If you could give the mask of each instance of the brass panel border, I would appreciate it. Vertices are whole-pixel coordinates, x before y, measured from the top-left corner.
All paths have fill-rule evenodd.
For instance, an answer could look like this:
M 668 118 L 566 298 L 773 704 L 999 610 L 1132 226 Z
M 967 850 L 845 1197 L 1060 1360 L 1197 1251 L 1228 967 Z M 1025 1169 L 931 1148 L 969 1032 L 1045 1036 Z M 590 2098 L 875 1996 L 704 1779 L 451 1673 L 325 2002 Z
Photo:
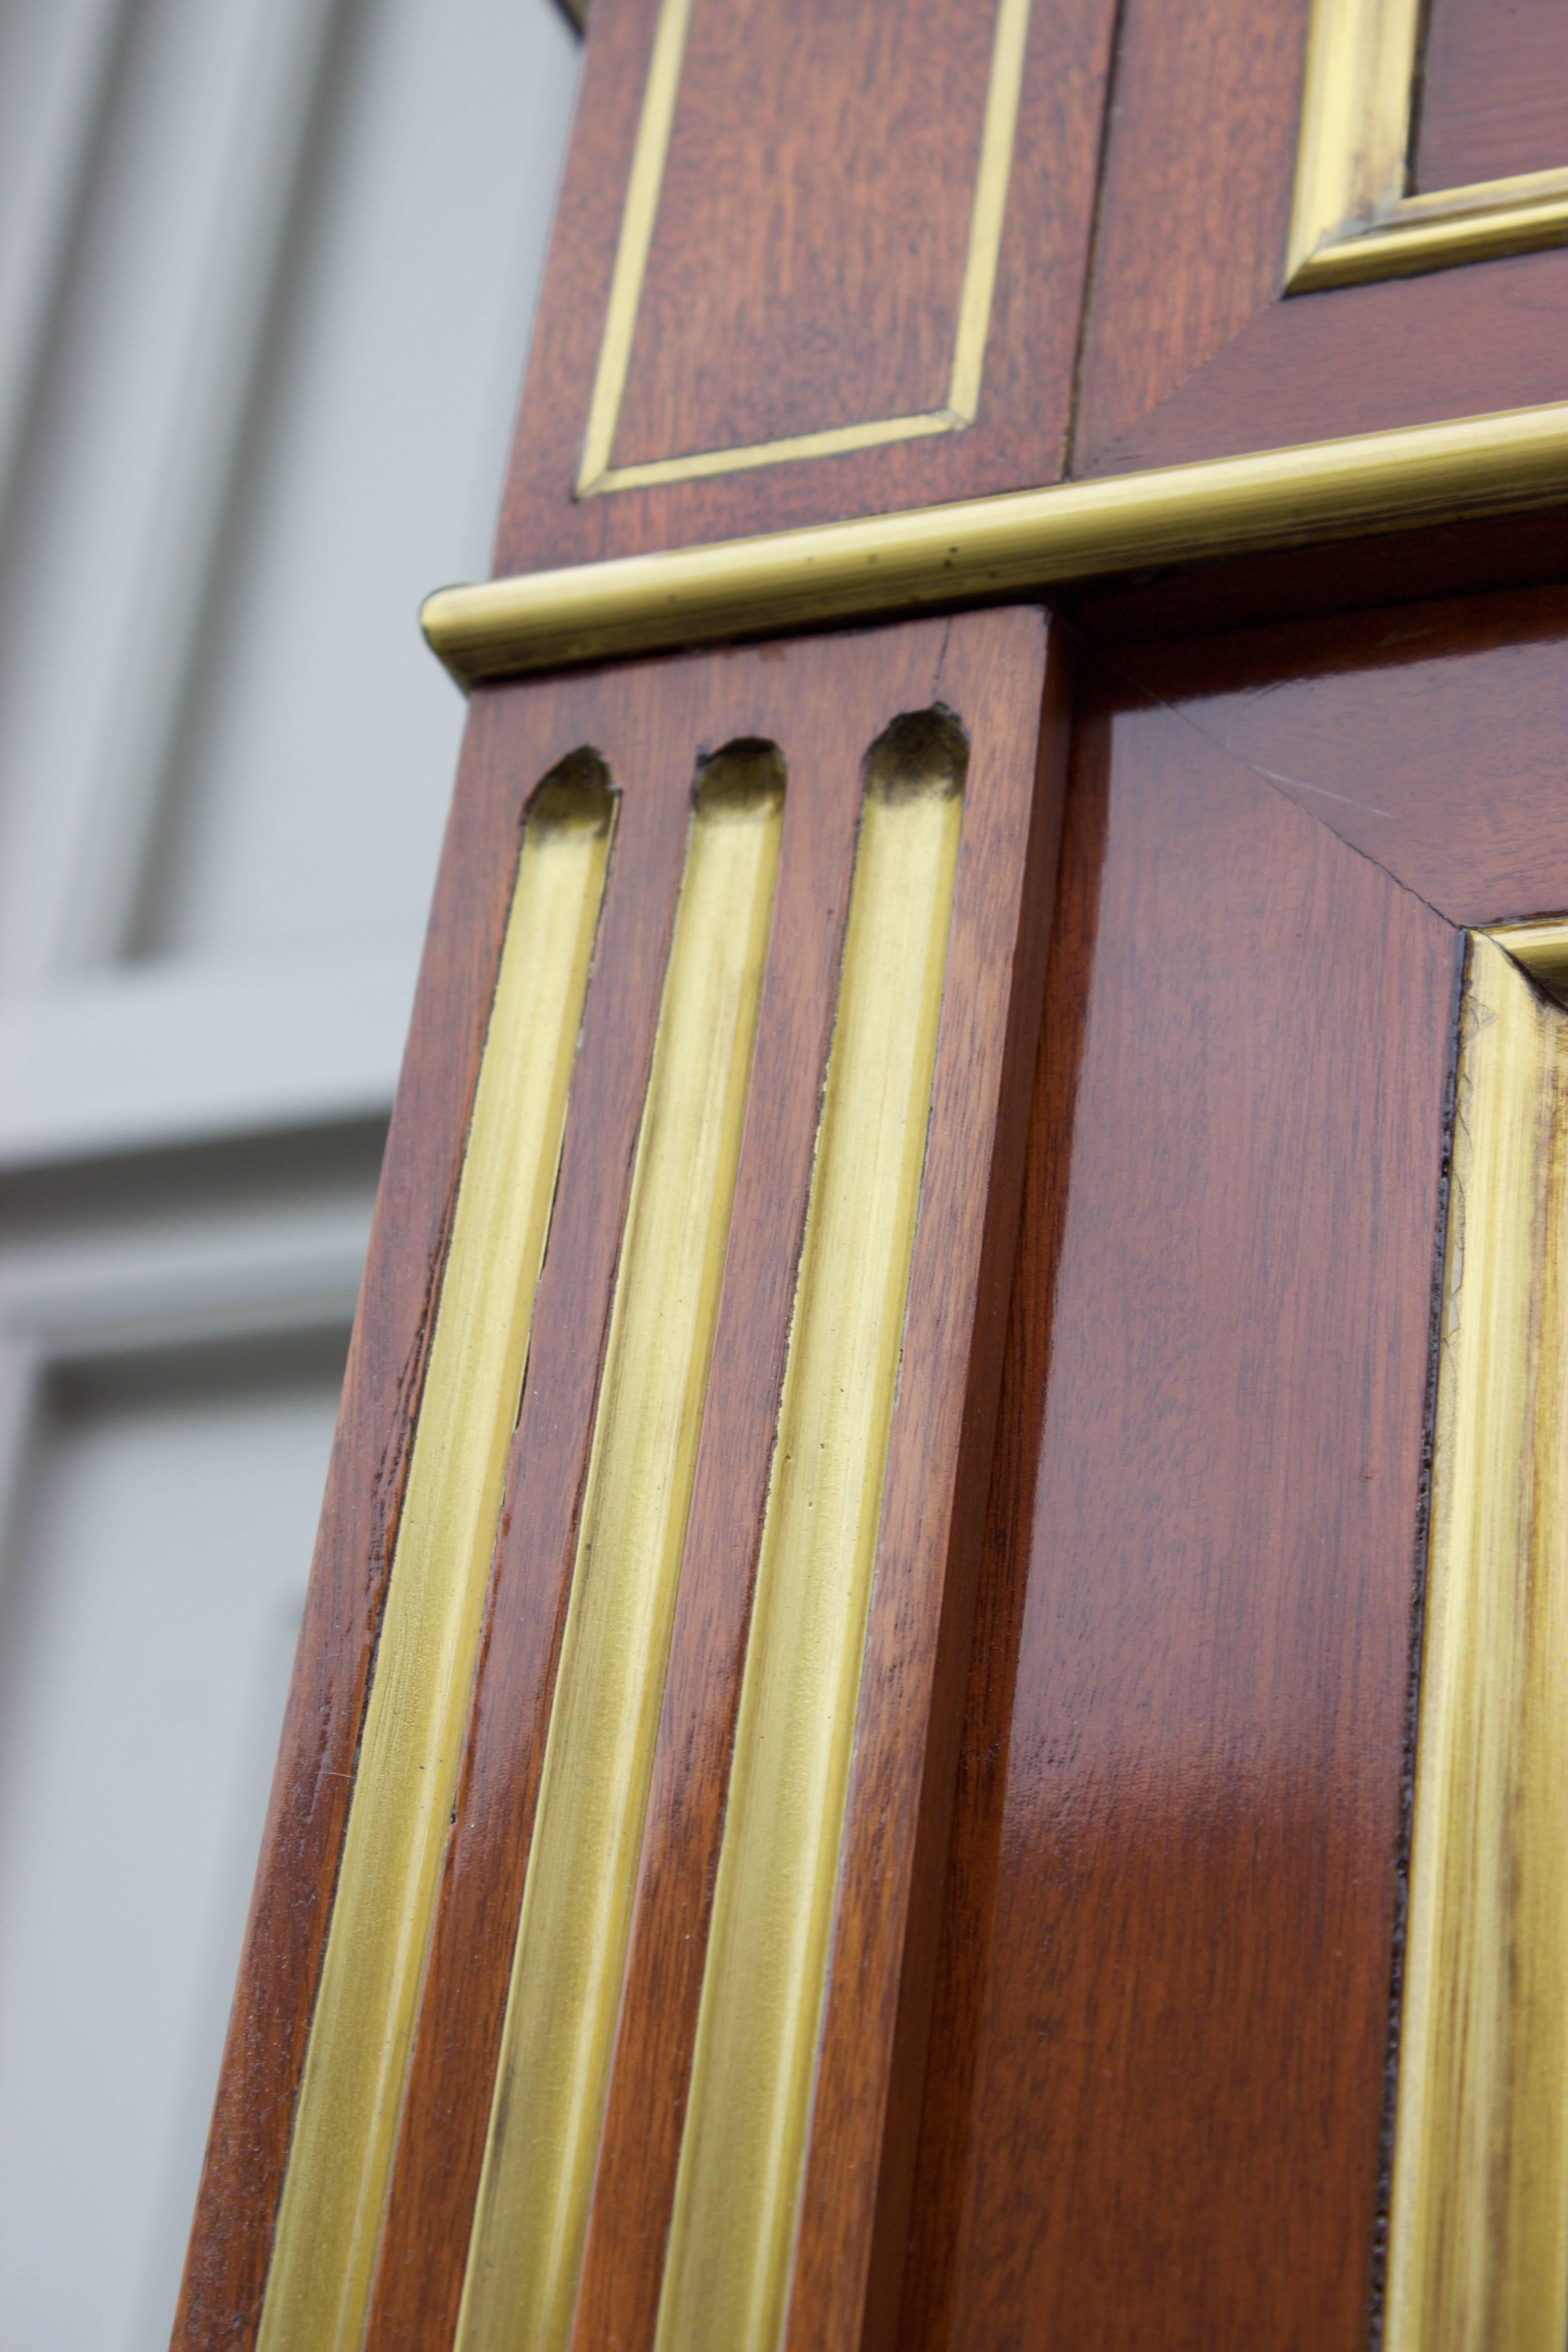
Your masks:
M 1568 972 L 1568 920 L 1470 934 L 1467 953 L 1443 1299 L 1384 2328 L 1387 2352 L 1560 2352 L 1568 2326 L 1568 1522 L 1563 1468 L 1568 1441 L 1568 1017 L 1554 995 Z
M 928 607 L 1011 595 L 1150 564 L 1168 565 L 1551 506 L 1568 498 L 1568 403 L 1554 404 L 730 541 L 442 589 L 426 600 L 420 617 L 429 646 L 461 683 L 852 619 L 889 618 Z
M 611 464 L 675 114 L 693 0 L 662 0 L 635 144 L 575 491 L 579 498 L 663 485 L 775 464 L 794 462 L 963 429 L 975 421 L 1005 211 L 1032 0 L 999 0 L 949 382 L 944 403 L 935 410 L 837 426 L 742 446 L 703 451 L 617 467 Z
M 1423 0 L 1313 0 L 1308 39 L 1297 173 L 1285 270 L 1287 295 L 1411 274 L 1535 249 L 1568 240 L 1568 167 L 1414 194 L 1406 194 L 1410 128 L 1422 34 Z

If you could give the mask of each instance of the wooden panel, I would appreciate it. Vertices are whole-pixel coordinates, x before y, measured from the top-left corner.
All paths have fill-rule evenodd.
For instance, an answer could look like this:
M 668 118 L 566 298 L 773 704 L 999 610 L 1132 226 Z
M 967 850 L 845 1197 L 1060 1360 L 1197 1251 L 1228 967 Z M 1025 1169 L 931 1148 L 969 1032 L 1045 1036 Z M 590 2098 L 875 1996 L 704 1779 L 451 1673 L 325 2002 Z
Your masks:
M 1562 396 L 1561 349 L 1568 321 L 1568 253 L 1559 250 L 1490 260 L 1464 268 L 1270 301 L 1226 344 L 1202 351 L 1178 387 L 1161 367 L 1152 415 L 1108 416 L 1085 396 L 1079 473 L 1114 473 L 1548 402 Z M 1131 286 L 1121 289 L 1116 326 L 1102 313 L 1086 331 L 1096 354 L 1128 352 L 1137 339 Z M 1210 285 L 1227 286 L 1234 264 L 1216 253 L 1192 257 L 1189 267 L 1199 304 Z M 1120 423 L 1126 428 L 1115 443 L 1097 437 Z
M 1072 472 L 1095 472 L 1107 453 L 1215 353 L 1222 351 L 1279 297 L 1289 226 L 1309 0 L 1263 0 L 1239 13 L 1225 0 L 1174 6 L 1157 0 L 1127 0 L 1119 40 L 1115 109 L 1107 125 L 1094 280 L 1087 310 L 1079 400 L 1073 432 Z
M 1116 105 L 1110 118 L 1071 469 L 1076 474 L 1119 472 L 1553 400 L 1562 395 L 1561 348 L 1568 327 L 1568 251 L 1546 251 L 1415 278 L 1280 299 L 1310 0 L 1263 0 L 1240 14 L 1225 0 L 1176 7 L 1163 0 L 1128 0 L 1119 46 Z
M 512 572 L 1048 483 L 1060 477 L 1133 470 L 1556 400 L 1568 304 L 1568 251 L 1552 250 L 1310 296 L 1281 299 L 1310 0 L 1265 0 L 1239 15 L 1223 0 L 1130 0 L 1121 14 L 1070 453 L 1065 454 L 1110 32 L 1108 0 L 1034 0 L 978 413 L 973 426 L 698 478 L 576 496 L 638 124 L 666 0 L 628 0 L 598 18 L 546 281 L 495 565 Z M 590 473 L 751 446 L 890 417 L 940 417 L 998 11 L 923 0 L 919 7 L 720 11 L 716 0 L 694 0 L 630 349 L 625 394 Z
M 1416 190 L 1433 190 L 1568 165 L 1568 14 L 1558 0 L 1429 0 L 1424 40 L 1414 176 Z
M 963 1647 L 967 1518 L 963 1477 L 988 1460 L 1005 1294 L 1016 1220 L 1017 1094 L 1030 1058 L 1049 892 L 1057 800 L 1034 782 L 1043 682 L 1043 618 L 1036 613 L 928 624 L 690 661 L 638 665 L 500 697 L 518 792 L 567 740 L 592 740 L 621 786 L 624 801 L 536 1319 L 441 1910 L 437 1923 L 368 2344 L 450 2341 L 468 2247 L 662 941 L 696 747 L 760 735 L 778 744 L 789 779 L 773 948 L 759 1025 L 753 1109 L 742 1148 L 737 1218 L 719 1312 L 712 1413 L 701 1439 L 585 2309 L 596 2265 L 613 2254 L 626 2276 L 599 2286 L 642 2296 L 657 2290 L 658 2242 L 642 2243 L 641 2204 L 668 2195 L 700 1939 L 680 1941 L 694 1919 L 701 1927 L 793 1289 L 865 751 L 895 713 L 942 701 L 967 723 L 973 745 L 936 1084 L 860 1746 L 879 1753 L 895 1722 L 899 1752 L 869 1788 L 851 1785 L 846 1852 L 858 1887 L 868 1838 L 880 1830 L 876 1895 L 863 1919 L 883 1940 L 871 1987 L 879 2011 L 841 2061 L 851 2112 L 832 2142 L 858 2164 L 875 2200 L 881 2168 L 882 2116 L 924 2059 L 921 1987 L 928 1980 L 947 1782 L 935 1756 L 954 1737 L 956 1678 L 949 1656 Z M 662 2114 L 661 2079 L 678 2110 L 642 2156 L 632 2194 L 616 2186 L 615 2119 Z M 857 2259 L 869 2261 L 873 2214 L 863 2211 Z M 627 847 L 640 802 L 647 837 Z
M 942 399 L 998 10 L 935 0 L 890 10 L 872 0 L 816 0 L 789 10 L 696 0 L 616 461 L 885 415 L 907 403 Z M 1033 0 L 976 423 L 968 429 L 660 487 L 574 498 L 660 0 L 625 0 L 596 13 L 588 42 L 578 115 L 542 292 L 495 565 L 506 572 L 915 505 L 1056 478 L 1062 467 L 1112 12 L 1110 0 Z
M 773 7 L 695 0 L 612 463 L 622 467 L 940 409 L 948 390 L 998 8 L 931 0 L 873 14 L 830 4 L 793 8 L 786 44 L 764 37 Z M 919 256 L 919 270 L 889 268 L 893 252 Z
M 1415 583 L 1426 598 L 1451 598 L 1498 588 L 1560 583 L 1568 516 L 1560 509 L 1426 529 L 1317 548 L 1241 557 L 1081 583 L 1052 599 L 1092 639 L 1107 647 L 1322 614 L 1369 610 L 1406 600 Z
M 1450 926 L 1172 711 L 1108 709 L 1079 730 L 1013 1310 L 939 2001 L 900 2341 L 911 2347 L 1209 2347 L 1247 2344 L 1363 2345 L 1373 2289 L 1412 1606 L 1416 1574 L 1430 1318 L 1457 961 Z
M 1457 924 L 1479 926 L 1568 909 L 1568 840 L 1562 821 L 1568 749 L 1568 591 L 1542 588 L 1441 604 L 1408 605 L 1148 648 L 1121 647 L 1114 657 L 1129 690 L 1168 701 L 1243 774 L 1258 774 Z

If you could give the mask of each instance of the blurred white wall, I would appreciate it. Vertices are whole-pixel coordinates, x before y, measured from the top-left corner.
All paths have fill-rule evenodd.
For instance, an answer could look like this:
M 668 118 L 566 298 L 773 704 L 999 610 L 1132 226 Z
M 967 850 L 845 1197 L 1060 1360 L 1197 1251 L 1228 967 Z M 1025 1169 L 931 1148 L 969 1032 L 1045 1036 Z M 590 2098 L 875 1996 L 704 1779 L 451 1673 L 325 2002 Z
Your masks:
M 417 639 L 415 613 L 430 586 L 483 573 L 574 83 L 577 44 L 552 0 L 0 0 L 0 2343 L 19 2352 L 156 2352 L 166 2342 L 378 1163 L 462 716 L 461 700 Z

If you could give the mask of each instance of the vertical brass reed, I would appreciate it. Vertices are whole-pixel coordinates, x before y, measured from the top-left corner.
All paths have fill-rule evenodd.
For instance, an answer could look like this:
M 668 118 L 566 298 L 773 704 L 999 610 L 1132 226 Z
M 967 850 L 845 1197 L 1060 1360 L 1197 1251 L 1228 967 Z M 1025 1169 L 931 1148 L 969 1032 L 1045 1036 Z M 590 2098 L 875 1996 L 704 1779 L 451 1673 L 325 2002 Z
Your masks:
M 576 753 L 534 795 L 526 822 L 430 1351 L 258 2334 L 258 2352 L 353 2352 L 362 2336 L 492 1551 L 563 1131 L 568 1088 L 606 868 L 615 804 L 606 772 L 592 753 Z
M 458 2352 L 550 2352 L 570 2336 L 623 1969 L 634 1884 L 733 1198 L 782 831 L 783 765 L 770 746 L 738 744 L 705 765 L 696 796 L 634 1172 L 458 2329 Z
M 894 723 L 868 762 L 839 987 L 771 1478 L 657 2341 L 658 2352 L 773 2352 L 784 2323 L 871 1580 L 931 1092 L 960 828 L 965 751 L 957 729 L 935 712 Z

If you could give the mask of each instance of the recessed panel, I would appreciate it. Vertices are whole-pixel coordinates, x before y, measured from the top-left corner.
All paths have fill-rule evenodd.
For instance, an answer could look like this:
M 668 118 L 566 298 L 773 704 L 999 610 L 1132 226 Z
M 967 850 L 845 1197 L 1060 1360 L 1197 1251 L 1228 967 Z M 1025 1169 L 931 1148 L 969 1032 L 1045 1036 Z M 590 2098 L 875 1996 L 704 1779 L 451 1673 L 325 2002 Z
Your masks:
M 638 208 L 654 207 L 623 395 L 607 455 L 616 470 L 941 411 L 948 398 L 963 299 L 966 252 L 979 176 L 992 57 L 1003 1 L 919 0 L 892 10 L 846 9 L 823 0 L 792 12 L 788 45 L 758 44 L 751 34 L 754 9 L 727 7 L 719 0 L 665 0 L 640 137 L 666 107 L 658 75 L 674 78 L 666 150 L 658 185 L 631 183 L 622 241 L 639 233 Z M 919 257 L 916 272 L 893 266 L 903 256 Z

